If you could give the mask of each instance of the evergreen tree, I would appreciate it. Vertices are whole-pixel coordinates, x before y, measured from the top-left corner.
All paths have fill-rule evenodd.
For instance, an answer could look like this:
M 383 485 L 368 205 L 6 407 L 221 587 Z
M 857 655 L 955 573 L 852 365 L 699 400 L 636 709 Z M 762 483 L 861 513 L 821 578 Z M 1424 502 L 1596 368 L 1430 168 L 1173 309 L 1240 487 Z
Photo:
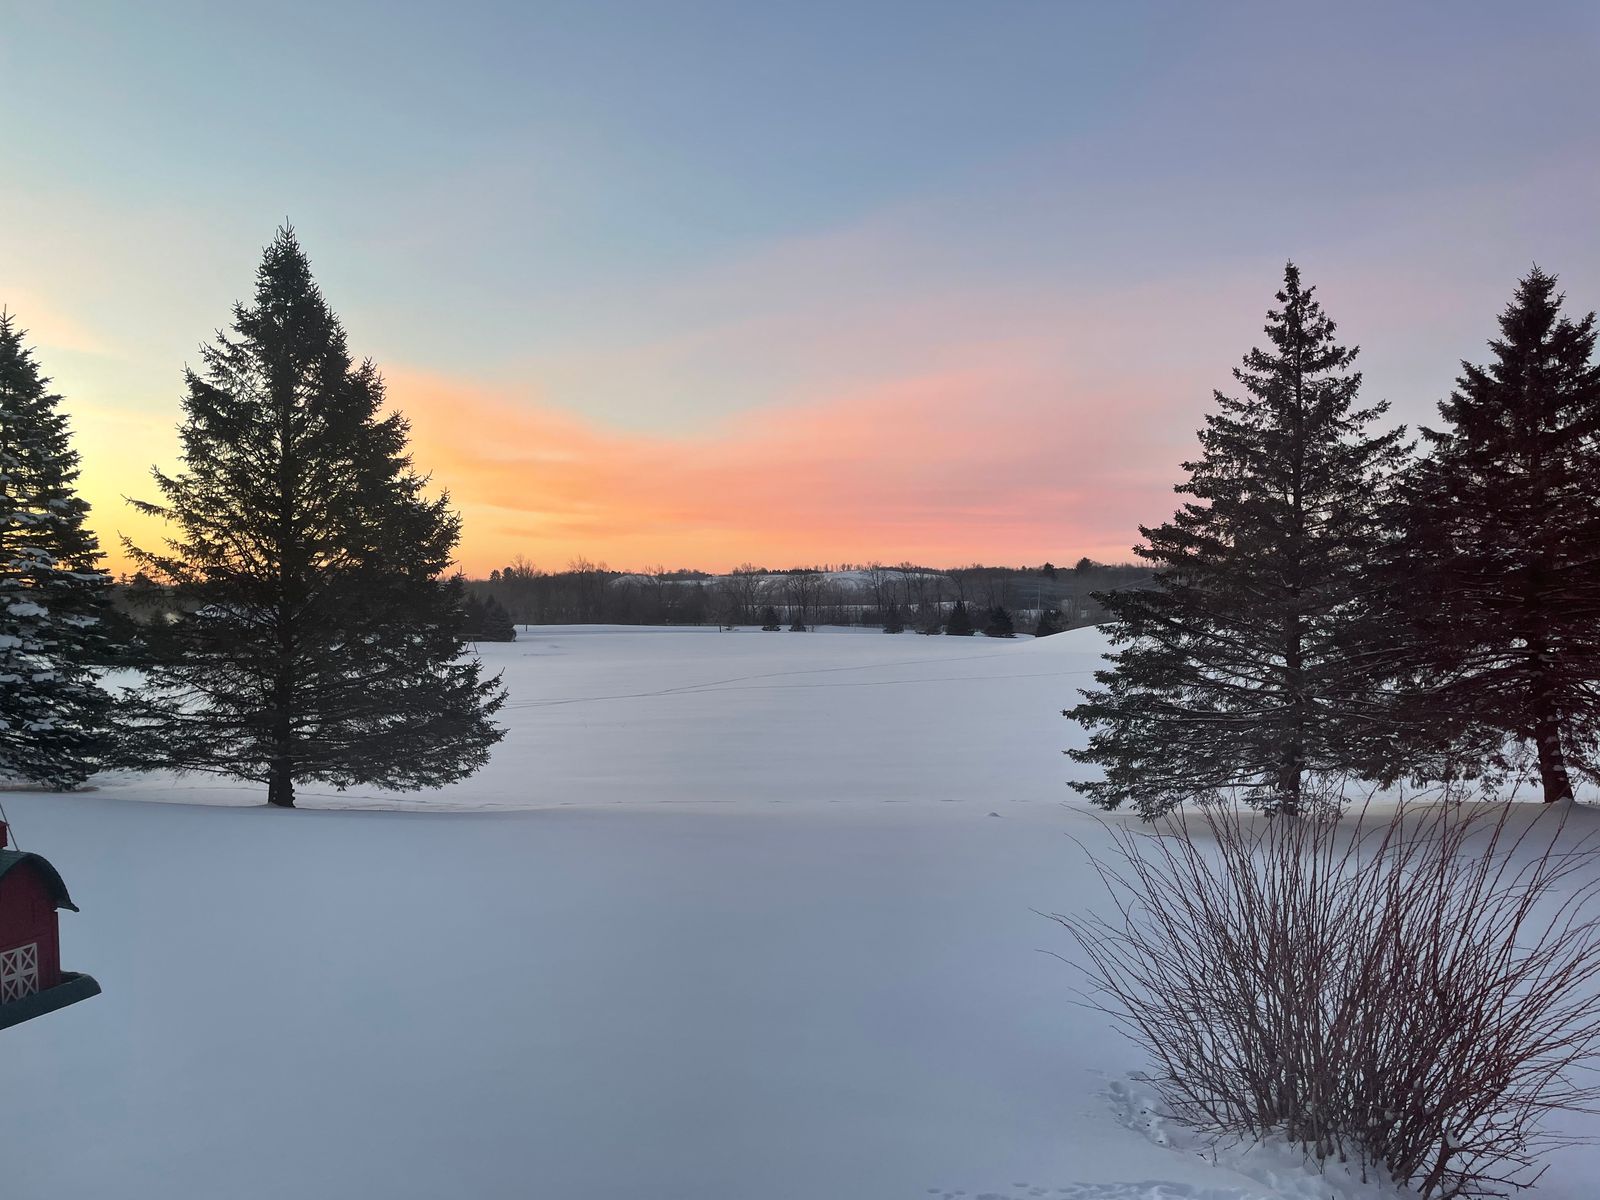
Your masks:
M 1502 749 L 1512 739 L 1532 745 L 1546 802 L 1573 798 L 1573 770 L 1594 776 L 1600 743 L 1600 365 L 1595 360 L 1596 318 L 1593 312 L 1576 321 L 1564 316 L 1555 278 L 1535 268 L 1522 282 L 1499 320 L 1500 337 L 1490 342 L 1493 360 L 1484 367 L 1465 363 L 1453 394 L 1439 406 L 1446 428 L 1422 431 L 1432 453 L 1406 489 L 1406 534 L 1396 554 L 1395 593 L 1409 615 L 1412 688 L 1401 688 L 1401 748 L 1389 771 L 1425 777 L 1504 768 Z
M 1064 632 L 1064 627 L 1062 615 L 1057 609 L 1044 609 L 1040 614 L 1034 633 L 1035 638 L 1049 637 Z
M 790 632 L 804 632 L 808 631 L 808 627 L 804 623 L 802 618 L 797 612 L 789 628 Z
M 1366 429 L 1387 407 L 1354 408 L 1361 376 L 1351 368 L 1357 352 L 1334 342 L 1335 329 L 1291 263 L 1265 329 L 1271 346 L 1253 350 L 1234 373 L 1247 395 L 1238 399 L 1218 393 L 1200 436 L 1202 453 L 1177 491 L 1192 497 L 1167 524 L 1142 530 L 1138 555 L 1156 567 L 1153 588 L 1096 594 L 1107 610 L 1115 650 L 1081 704 L 1066 714 L 1092 731 L 1089 743 L 1070 757 L 1104 768 L 1104 779 L 1072 785 L 1105 809 L 1130 801 L 1148 818 L 1188 800 L 1233 793 L 1269 811 L 1297 813 L 1310 778 L 1343 772 L 1376 712 L 1369 568 L 1385 537 L 1387 483 L 1407 453 L 1402 430 L 1373 434 Z
M 486 616 L 484 640 L 503 642 L 511 642 L 517 640 L 517 630 L 508 610 L 493 595 L 484 598 Z
M 165 621 L 176 614 L 172 589 L 158 583 L 142 570 L 137 572 L 131 577 L 124 577 L 113 589 L 113 600 L 119 599 L 126 607 L 137 624 L 148 625 Z
M 890 602 L 886 608 L 883 627 L 884 633 L 897 634 L 902 633 L 905 627 L 900 607 L 896 602 Z
M 108 633 L 110 577 L 102 571 L 98 539 L 84 524 L 90 506 L 77 495 L 78 455 L 72 447 L 66 417 L 57 409 L 62 397 L 50 390 L 11 313 L 0 311 L 0 775 L 62 789 L 79 785 L 98 767 L 103 750 L 109 697 L 97 685 L 94 668 L 116 652 Z
M 182 617 L 156 631 L 164 645 L 127 708 L 127 752 L 134 765 L 213 773 L 266 782 L 269 804 L 292 807 L 298 781 L 414 790 L 459 780 L 481 766 L 503 733 L 490 719 L 505 699 L 497 678 L 483 680 L 477 660 L 464 658 L 462 582 L 445 575 L 460 529 L 446 495 L 430 501 L 406 451 L 408 426 L 399 414 L 382 415 L 384 386 L 372 362 L 352 363 L 341 326 L 324 301 L 291 229 L 282 229 L 263 255 L 253 305 L 235 305 L 231 330 L 203 349 L 203 372 L 188 372 L 180 472 L 153 472 L 164 502 L 138 505 L 174 527 L 162 550 L 128 549 L 146 570 L 173 587 Z
M 916 630 L 919 634 L 931 636 L 941 634 L 944 624 L 941 606 L 937 603 L 924 603 L 918 607 Z
M 987 624 L 984 630 L 985 636 L 996 638 L 1012 638 L 1016 637 L 1013 621 L 1008 611 L 1002 606 L 997 605 L 990 610 Z
M 945 625 L 945 633 L 949 636 L 973 636 L 975 630 L 968 611 L 964 601 L 957 600 Z
M 114 582 L 107 594 L 107 600 L 99 625 L 95 627 L 99 634 L 98 645 L 91 652 L 91 661 L 95 667 L 140 669 L 148 659 L 143 626 L 118 599 L 118 590 Z
M 463 638 L 475 642 L 511 642 L 516 640 L 516 630 L 508 612 L 493 595 L 478 596 L 470 591 L 464 591 L 464 617 Z
M 761 614 L 762 626 L 762 631 L 781 631 L 780 619 L 775 607 L 769 604 L 763 607 Z

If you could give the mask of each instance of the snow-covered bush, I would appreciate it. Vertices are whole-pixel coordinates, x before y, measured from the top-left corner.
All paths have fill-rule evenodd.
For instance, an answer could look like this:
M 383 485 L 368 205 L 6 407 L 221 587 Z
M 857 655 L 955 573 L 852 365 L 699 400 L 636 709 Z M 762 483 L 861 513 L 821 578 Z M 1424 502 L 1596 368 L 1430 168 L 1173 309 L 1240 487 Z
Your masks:
M 1499 1195 L 1536 1177 L 1543 1152 L 1563 1139 L 1540 1125 L 1553 1109 L 1591 1111 L 1600 1093 L 1587 1073 L 1600 1046 L 1600 934 L 1595 905 L 1600 869 L 1593 839 L 1576 836 L 1580 817 L 1563 810 L 1444 804 L 1364 812 L 1358 821 L 1271 818 L 1216 807 L 1145 830 L 1113 829 L 1116 849 L 1109 859 L 1092 859 L 1113 901 L 1106 915 L 1057 916 L 1085 953 L 1090 1006 L 1109 1015 L 1151 1055 L 1157 1068 L 1147 1076 L 1177 1121 L 1227 1135 L 1288 1137 L 1319 1159 L 1357 1157 L 1432 1198 Z

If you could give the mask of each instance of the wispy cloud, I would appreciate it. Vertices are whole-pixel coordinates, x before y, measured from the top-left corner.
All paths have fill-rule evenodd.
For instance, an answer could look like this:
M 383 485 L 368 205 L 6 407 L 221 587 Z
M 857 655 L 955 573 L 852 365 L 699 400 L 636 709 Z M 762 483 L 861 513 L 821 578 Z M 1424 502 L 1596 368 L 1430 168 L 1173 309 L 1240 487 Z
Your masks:
M 102 355 L 108 352 L 105 340 L 66 312 L 63 306 L 46 299 L 37 292 L 18 286 L 11 286 L 6 289 L 0 303 L 25 332 L 28 344 L 43 352 L 60 351 L 77 354 Z

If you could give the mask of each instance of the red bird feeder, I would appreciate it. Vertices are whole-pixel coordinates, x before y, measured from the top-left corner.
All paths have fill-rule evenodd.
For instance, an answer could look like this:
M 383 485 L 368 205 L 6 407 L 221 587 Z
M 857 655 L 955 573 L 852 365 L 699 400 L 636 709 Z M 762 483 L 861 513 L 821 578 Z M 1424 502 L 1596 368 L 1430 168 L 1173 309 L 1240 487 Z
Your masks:
M 8 848 L 8 830 L 0 821 L 0 1030 L 99 994 L 100 987 L 93 977 L 60 969 L 58 909 L 77 911 L 57 870 L 42 856 Z

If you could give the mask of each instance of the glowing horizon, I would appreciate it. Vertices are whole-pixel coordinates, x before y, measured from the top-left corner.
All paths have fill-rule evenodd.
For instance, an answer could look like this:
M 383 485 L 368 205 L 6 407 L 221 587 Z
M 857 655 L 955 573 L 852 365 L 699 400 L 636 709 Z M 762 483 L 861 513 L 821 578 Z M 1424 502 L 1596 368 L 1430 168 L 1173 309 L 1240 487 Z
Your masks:
M 388 375 L 389 401 L 410 421 L 415 462 L 463 515 L 464 533 L 457 565 L 476 578 L 519 557 L 552 571 L 580 558 L 620 570 L 687 567 L 722 572 L 746 562 L 779 568 L 827 562 L 912 561 L 925 566 L 1070 564 L 1083 554 L 1104 562 L 1130 559 L 1132 550 L 1116 541 L 1117 518 L 1108 519 L 1104 535 L 1067 545 L 1044 542 L 1036 514 L 1071 498 L 1071 487 L 960 485 L 959 476 L 1000 459 L 1011 469 L 1060 449 L 1047 442 L 1023 448 L 970 423 L 931 430 L 905 429 L 918 412 L 974 411 L 974 397 L 996 381 L 977 375 L 907 380 L 812 407 L 757 414 L 730 420 L 694 439 L 612 431 L 466 383 L 400 371 Z M 118 573 L 133 569 L 118 540 L 121 534 L 148 548 L 161 538 L 162 523 L 136 513 L 121 497 L 159 498 L 129 446 L 147 442 L 151 458 L 166 470 L 175 466 L 177 400 L 171 430 L 112 422 L 101 430 L 118 440 L 127 482 L 106 487 L 105 472 L 86 474 L 83 490 L 110 569 Z M 1124 499 L 1167 486 L 1166 479 L 1132 477 L 1097 488 L 1096 506 L 1115 513 Z M 68 398 L 67 409 L 97 425 L 106 415 Z M 849 461 L 824 459 L 853 439 L 859 448 Z M 487 428 L 500 434 L 487 444 L 478 437 Z M 103 462 L 109 451 L 95 444 L 94 455 Z M 865 531 L 858 513 L 873 514 Z

